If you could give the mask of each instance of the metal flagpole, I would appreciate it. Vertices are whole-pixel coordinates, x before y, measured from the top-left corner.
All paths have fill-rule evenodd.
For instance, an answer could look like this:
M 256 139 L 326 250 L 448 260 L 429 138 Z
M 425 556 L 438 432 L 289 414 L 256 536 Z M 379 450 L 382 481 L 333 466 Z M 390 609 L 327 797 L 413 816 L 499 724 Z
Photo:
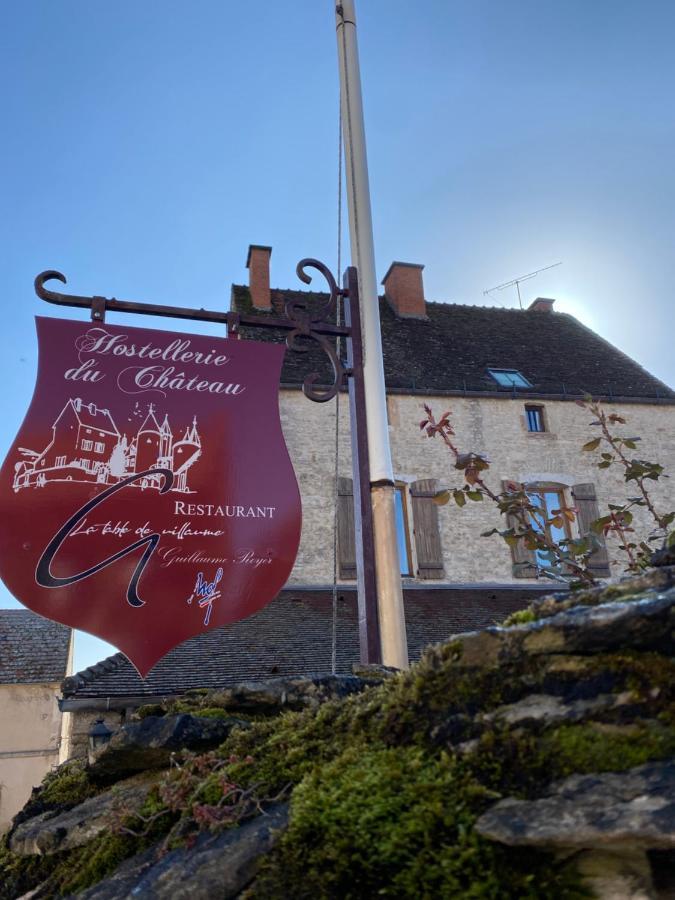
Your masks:
M 374 537 L 379 624 L 383 664 L 399 668 L 408 668 L 408 657 L 395 514 L 395 488 L 390 451 L 373 237 L 355 14 L 354 0 L 344 0 L 335 5 L 341 96 L 341 110 L 345 149 L 346 175 L 352 262 L 358 272 L 363 338 L 365 395 Z

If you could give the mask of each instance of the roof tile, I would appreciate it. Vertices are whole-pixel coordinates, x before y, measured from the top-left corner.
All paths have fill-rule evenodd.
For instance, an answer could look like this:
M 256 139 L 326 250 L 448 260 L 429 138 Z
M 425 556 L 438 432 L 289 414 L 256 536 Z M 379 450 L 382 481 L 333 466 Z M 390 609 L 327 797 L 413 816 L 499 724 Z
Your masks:
M 174 696 L 193 688 L 220 688 L 251 680 L 261 680 L 276 676 L 309 675 L 331 671 L 332 627 L 332 592 L 328 590 L 296 590 L 284 589 L 272 603 L 253 616 L 228 626 L 210 630 L 185 642 L 162 658 L 143 681 L 123 654 L 119 653 L 67 679 L 62 687 L 65 698 L 97 698 Z M 411 659 L 417 659 L 426 645 L 448 639 L 451 635 L 484 627 L 502 620 L 512 612 L 525 606 L 535 595 L 550 592 L 550 586 L 537 589 L 415 589 L 405 591 L 406 625 Z M 337 673 L 348 673 L 359 660 L 358 622 L 355 591 L 340 589 L 337 597 L 336 632 Z
M 68 659 L 71 629 L 64 625 L 46 619 L 27 610 L 11 610 L 1 609 L 0 614 L 0 684 L 45 683 L 61 682 L 67 672 Z
M 513 394 L 513 388 L 498 386 L 488 372 L 488 367 L 519 370 L 533 386 L 531 390 L 517 390 L 517 396 L 580 396 L 587 392 L 598 397 L 642 399 L 649 401 L 675 402 L 675 392 L 650 374 L 626 355 L 568 314 L 427 302 L 428 319 L 398 318 L 385 299 L 379 298 L 386 385 L 391 390 L 418 392 Z M 308 354 L 287 353 L 282 373 L 282 384 L 298 386 L 311 371 L 319 371 L 325 383 L 331 382 L 330 368 L 323 353 L 311 341 Z M 273 316 L 283 314 L 285 300 L 325 301 L 327 294 L 275 289 L 271 291 Z M 253 313 L 248 287 L 233 285 L 232 307 L 242 313 Z M 279 331 L 241 327 L 242 336 L 249 339 L 283 341 L 285 335 Z

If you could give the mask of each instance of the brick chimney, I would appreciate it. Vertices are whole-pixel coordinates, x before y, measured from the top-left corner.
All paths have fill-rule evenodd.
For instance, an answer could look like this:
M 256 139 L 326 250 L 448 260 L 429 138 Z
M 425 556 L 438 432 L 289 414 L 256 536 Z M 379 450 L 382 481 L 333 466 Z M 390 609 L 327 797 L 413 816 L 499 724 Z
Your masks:
M 546 313 L 551 313 L 553 310 L 554 299 L 544 298 L 539 297 L 532 302 L 528 308 L 528 311 L 536 311 Z
M 249 270 L 249 285 L 251 297 L 254 308 L 263 309 L 271 309 L 270 280 L 270 260 L 272 248 L 268 246 L 256 245 L 249 245 L 246 266 Z
M 382 281 L 385 291 L 385 297 L 398 317 L 405 318 L 427 318 L 422 275 L 423 265 L 394 261 L 390 266 Z

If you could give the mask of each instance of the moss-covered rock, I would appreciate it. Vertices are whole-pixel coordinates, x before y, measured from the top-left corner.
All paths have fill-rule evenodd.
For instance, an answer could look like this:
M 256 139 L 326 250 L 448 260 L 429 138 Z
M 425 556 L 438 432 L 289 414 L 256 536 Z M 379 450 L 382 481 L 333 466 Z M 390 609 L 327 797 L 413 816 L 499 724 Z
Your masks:
M 108 834 L 43 860 L 0 851 L 0 899 L 8 900 L 43 883 L 54 897 L 80 891 L 117 871 L 121 861 L 140 855 L 147 873 L 176 849 L 181 860 L 204 831 L 222 832 L 290 799 L 290 822 L 247 889 L 249 898 L 471 897 L 498 898 L 571 898 L 585 896 L 576 868 L 542 851 L 508 849 L 477 834 L 473 823 L 501 798 L 531 800 L 545 796 L 552 782 L 577 774 L 622 772 L 652 761 L 675 758 L 675 591 L 668 571 L 657 583 L 643 579 L 589 595 L 577 606 L 569 595 L 544 603 L 513 625 L 459 637 L 428 649 L 411 671 L 356 681 L 316 680 L 313 685 L 288 680 L 264 689 L 251 685 L 220 692 L 199 692 L 160 709 L 164 730 L 178 711 L 216 724 L 237 707 L 246 710 L 247 728 L 235 728 L 215 750 L 198 756 L 177 752 L 139 809 L 118 810 Z M 49 778 L 22 814 L 24 819 L 64 805 L 76 807 L 99 789 L 89 772 L 66 767 Z M 129 726 L 129 733 L 154 723 L 141 713 L 142 722 Z

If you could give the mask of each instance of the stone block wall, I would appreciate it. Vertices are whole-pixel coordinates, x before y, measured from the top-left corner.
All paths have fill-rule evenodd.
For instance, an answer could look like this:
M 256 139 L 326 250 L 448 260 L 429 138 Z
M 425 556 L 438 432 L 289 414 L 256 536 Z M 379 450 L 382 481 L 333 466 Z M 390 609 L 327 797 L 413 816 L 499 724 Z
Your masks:
M 430 397 L 390 394 L 388 401 L 393 466 L 397 481 L 408 484 L 420 479 L 436 478 L 441 486 L 460 486 L 461 480 L 447 449 L 439 439 L 422 439 L 419 429 L 423 402 L 428 402 L 437 415 L 450 408 L 459 448 L 487 454 L 490 460 L 489 484 L 499 491 L 502 479 L 557 482 L 566 486 L 589 481 L 595 484 L 601 514 L 609 502 L 621 502 L 629 495 L 619 467 L 597 470 L 598 454 L 581 452 L 581 446 L 598 432 L 589 426 L 591 415 L 571 401 L 542 401 L 548 430 L 543 433 L 528 433 L 523 398 Z M 307 400 L 299 390 L 283 390 L 280 396 L 282 425 L 301 490 L 303 502 L 303 528 L 299 554 L 289 584 L 331 584 L 333 577 L 335 438 L 335 402 L 318 405 Z M 476 582 L 523 583 L 512 575 L 510 550 L 498 537 L 480 538 L 480 532 L 501 525 L 503 520 L 489 503 L 471 503 L 461 510 L 452 503 L 438 509 L 447 583 Z M 634 455 L 657 461 L 675 474 L 675 406 L 648 404 L 607 404 L 605 408 L 626 418 L 628 425 L 620 427 L 624 433 L 643 437 Z M 339 475 L 351 477 L 348 398 L 340 396 Z M 675 477 L 654 484 L 653 495 L 661 510 L 675 509 Z M 650 527 L 650 521 L 639 509 L 635 516 L 637 533 Z M 623 564 L 614 564 L 613 574 L 621 574 Z M 619 558 L 609 545 L 610 559 Z
M 69 737 L 69 758 L 87 759 L 89 744 L 88 734 L 92 727 L 98 719 L 102 719 L 109 730 L 116 733 L 126 721 L 125 711 L 115 710 L 110 710 L 106 712 L 87 710 L 79 710 L 69 714 L 71 723 Z

